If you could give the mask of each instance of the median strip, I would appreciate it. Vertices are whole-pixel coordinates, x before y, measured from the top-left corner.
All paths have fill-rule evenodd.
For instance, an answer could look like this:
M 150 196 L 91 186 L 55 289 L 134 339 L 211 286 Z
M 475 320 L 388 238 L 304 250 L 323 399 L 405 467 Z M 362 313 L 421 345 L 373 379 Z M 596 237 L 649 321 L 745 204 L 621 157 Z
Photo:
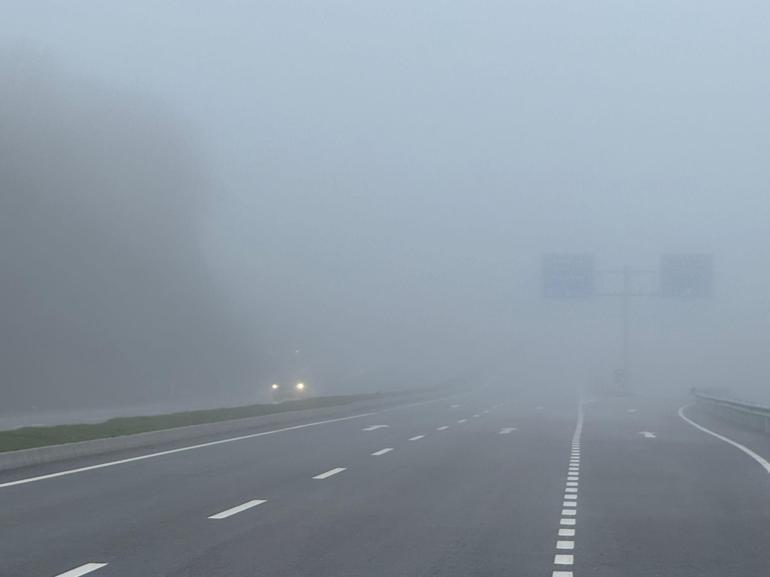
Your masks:
M 109 462 L 32 477 L 4 483 L 0 483 L 1 488 L 45 480 L 113 466 L 134 462 L 214 446 L 289 431 L 298 430 L 315 426 L 361 418 L 375 414 L 371 412 L 351 416 L 314 422 L 235 437 L 163 451 L 138 456 Z

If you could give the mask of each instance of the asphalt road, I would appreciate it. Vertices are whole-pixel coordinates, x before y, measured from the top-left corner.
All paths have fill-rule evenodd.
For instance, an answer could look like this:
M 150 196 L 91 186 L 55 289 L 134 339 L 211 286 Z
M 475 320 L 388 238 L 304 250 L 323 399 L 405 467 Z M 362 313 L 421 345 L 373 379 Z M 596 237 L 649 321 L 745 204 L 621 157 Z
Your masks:
M 0 474 L 0 574 L 4 577 L 113 576 L 150 577 L 268 576 L 272 577 L 451 576 L 675 576 L 700 577 L 763 576 L 770 574 L 770 474 L 745 452 L 688 424 L 677 412 L 687 399 L 650 400 L 637 397 L 587 399 L 581 404 L 576 393 L 556 397 L 488 390 L 394 407 L 342 407 L 315 419 L 311 413 L 286 426 L 267 428 L 256 436 L 180 451 L 181 445 L 147 459 L 109 464 L 124 454 Z M 770 438 L 735 430 L 686 408 L 684 415 L 739 442 L 760 456 L 770 457 Z M 73 469 L 105 465 L 72 473 Z

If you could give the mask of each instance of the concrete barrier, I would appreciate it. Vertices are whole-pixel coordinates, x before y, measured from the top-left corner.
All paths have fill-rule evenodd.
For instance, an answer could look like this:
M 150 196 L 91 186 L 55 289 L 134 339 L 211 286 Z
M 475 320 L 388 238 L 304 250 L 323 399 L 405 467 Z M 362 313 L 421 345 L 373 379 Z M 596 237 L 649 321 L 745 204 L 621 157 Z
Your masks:
M 695 391 L 693 395 L 697 401 L 697 405 L 711 414 L 745 428 L 760 431 L 766 434 L 770 434 L 770 407 L 755 404 L 737 400 L 716 397 Z

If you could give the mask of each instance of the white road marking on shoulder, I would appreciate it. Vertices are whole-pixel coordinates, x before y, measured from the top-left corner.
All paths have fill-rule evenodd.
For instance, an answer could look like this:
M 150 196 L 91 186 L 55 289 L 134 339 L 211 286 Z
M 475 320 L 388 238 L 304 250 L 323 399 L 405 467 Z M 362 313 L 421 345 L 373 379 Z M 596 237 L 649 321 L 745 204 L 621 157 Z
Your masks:
M 57 577 L 79 577 L 87 574 L 97 570 L 107 565 L 107 563 L 88 563 L 78 567 L 65 572 L 56 576 Z
M 385 448 L 378 451 L 371 453 L 372 456 L 380 456 L 392 451 L 394 449 L 392 448 Z
M 693 405 L 687 405 L 680 408 L 678 411 L 680 417 L 689 424 L 699 430 L 717 438 L 731 445 L 740 450 L 753 459 L 770 474 L 770 463 L 762 457 L 743 445 L 732 440 L 727 437 L 710 430 L 700 425 L 693 421 L 684 414 L 684 409 L 685 409 Z
M 370 412 L 356 415 L 308 423 L 224 439 L 147 454 L 129 458 L 113 461 L 27 478 L 17 480 L 0 484 L 0 488 L 8 487 L 45 480 L 103 468 L 165 456 L 238 441 L 316 426 L 366 417 L 377 413 Z
M 417 435 L 407 439 L 410 441 L 415 441 L 421 439 L 425 437 L 425 435 Z
M 227 518 L 241 512 L 249 509 L 266 502 L 266 500 L 252 500 L 232 508 L 226 510 L 214 515 L 207 517 L 210 519 L 214 519 L 218 520 Z
M 332 476 L 342 472 L 346 470 L 345 468 L 338 467 L 325 472 L 320 474 L 313 477 L 313 479 L 325 479 Z

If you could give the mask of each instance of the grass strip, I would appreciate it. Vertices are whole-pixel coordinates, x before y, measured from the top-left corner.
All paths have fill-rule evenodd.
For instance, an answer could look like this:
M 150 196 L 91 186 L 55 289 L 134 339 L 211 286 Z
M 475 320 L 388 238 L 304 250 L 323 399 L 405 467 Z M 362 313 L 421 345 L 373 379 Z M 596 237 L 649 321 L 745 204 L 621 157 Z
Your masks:
M 114 418 L 101 423 L 60 425 L 39 427 L 27 427 L 6 431 L 0 431 L 0 452 L 9 451 L 121 436 L 180 427 L 238 419 L 305 409 L 344 405 L 355 401 L 376 398 L 381 394 L 366 394 L 364 395 L 329 396 L 286 401 L 278 404 L 256 404 L 236 407 L 179 412 L 159 415 Z

